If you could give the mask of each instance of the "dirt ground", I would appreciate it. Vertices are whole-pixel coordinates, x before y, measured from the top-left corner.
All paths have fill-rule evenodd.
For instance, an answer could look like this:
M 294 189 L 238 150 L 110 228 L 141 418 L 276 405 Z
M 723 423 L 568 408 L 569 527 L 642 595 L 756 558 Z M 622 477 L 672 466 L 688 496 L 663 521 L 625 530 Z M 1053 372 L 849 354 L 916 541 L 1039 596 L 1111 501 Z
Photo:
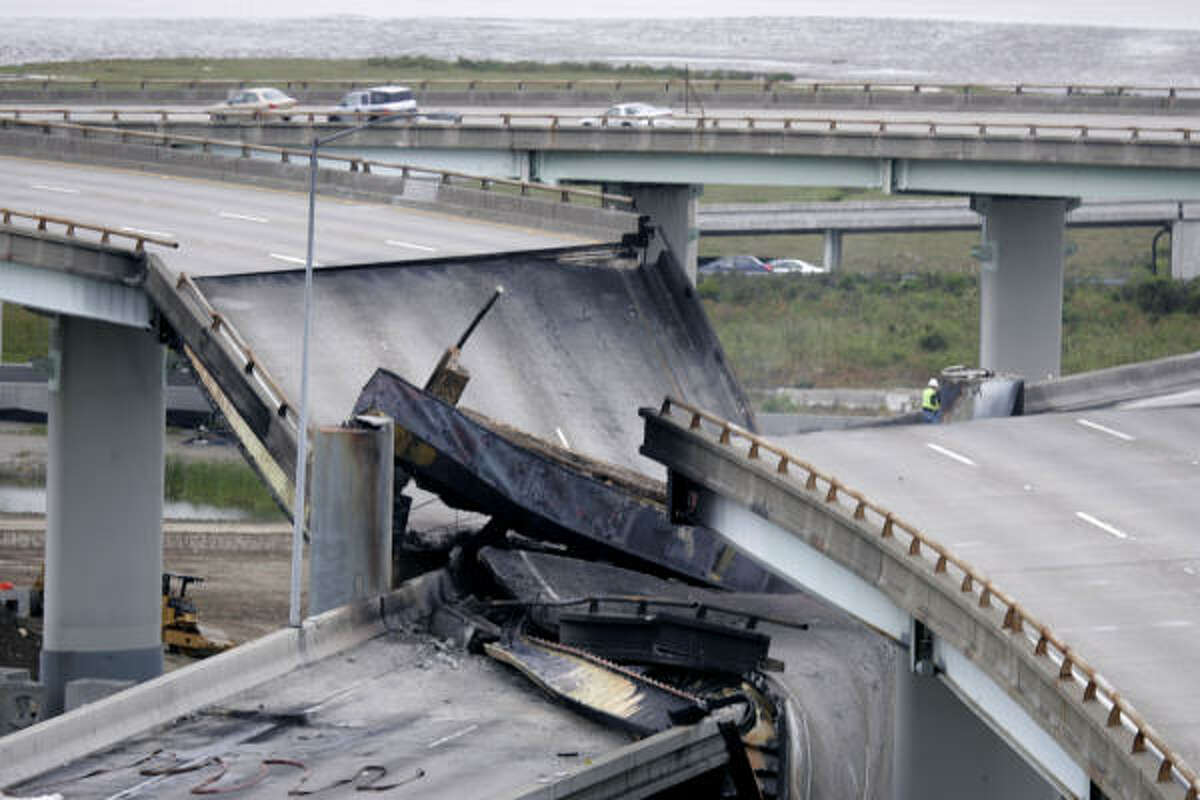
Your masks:
M 291 560 L 288 548 L 290 526 L 286 521 L 270 526 L 249 526 L 265 540 L 261 548 L 227 550 L 220 548 L 218 536 L 209 536 L 203 549 L 171 549 L 169 535 L 164 553 L 164 570 L 202 576 L 205 583 L 189 587 L 189 595 L 194 597 L 201 625 L 237 642 L 249 641 L 288 624 Z M 39 515 L 0 515 L 0 579 L 22 587 L 33 584 L 43 559 L 42 535 L 45 518 Z M 7 422 L 0 424 L 0 472 L 32 474 L 44 469 L 46 454 L 44 427 Z M 201 460 L 241 459 L 236 447 L 229 445 L 198 445 L 187 442 L 193 433 L 169 429 L 167 437 L 168 452 L 186 458 Z M 222 523 L 220 529 L 236 536 L 238 528 L 235 523 Z M 189 662 L 185 659 L 171 656 L 168 667 Z M 171 528 L 188 527 L 177 523 Z

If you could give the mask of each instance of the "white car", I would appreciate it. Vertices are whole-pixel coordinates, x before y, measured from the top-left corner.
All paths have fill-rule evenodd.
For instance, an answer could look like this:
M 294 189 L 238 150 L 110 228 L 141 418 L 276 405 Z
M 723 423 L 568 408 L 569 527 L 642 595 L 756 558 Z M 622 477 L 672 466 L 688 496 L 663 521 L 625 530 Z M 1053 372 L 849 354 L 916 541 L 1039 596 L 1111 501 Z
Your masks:
M 230 118 L 260 118 L 273 117 L 278 112 L 293 108 L 297 103 L 296 99 L 275 88 L 269 87 L 252 87 L 233 91 L 225 101 L 208 109 L 211 121 L 224 121 Z M 277 115 L 286 122 L 291 119 L 290 115 L 281 114 Z
M 410 87 L 393 85 L 373 87 L 352 91 L 343 96 L 335 108 L 328 115 L 329 122 L 337 122 L 343 119 L 368 121 L 384 116 L 399 114 L 417 114 L 417 102 Z
M 635 102 L 618 104 L 609 108 L 599 117 L 589 117 L 581 120 L 582 126 L 635 127 L 670 127 L 673 123 L 670 118 L 673 112 L 670 108 L 654 106 L 646 103 Z
M 824 266 L 816 265 L 800 259 L 784 258 L 769 260 L 767 263 L 773 273 L 825 274 L 827 271 Z

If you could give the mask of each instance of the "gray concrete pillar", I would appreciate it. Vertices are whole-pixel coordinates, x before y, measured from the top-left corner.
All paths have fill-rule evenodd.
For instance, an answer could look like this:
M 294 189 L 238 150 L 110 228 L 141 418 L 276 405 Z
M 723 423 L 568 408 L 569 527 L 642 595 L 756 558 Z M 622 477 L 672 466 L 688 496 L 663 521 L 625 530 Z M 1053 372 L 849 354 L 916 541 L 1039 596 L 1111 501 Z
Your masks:
M 702 186 L 682 184 L 623 184 L 618 191 L 633 197 L 638 214 L 649 215 L 652 224 L 656 227 L 656 234 L 647 251 L 647 261 L 654 261 L 664 249 L 669 249 L 682 266 L 692 283 L 696 282 L 699 232 L 697 217 L 698 199 L 702 192 Z
M 313 616 L 361 598 L 381 595 L 391 589 L 394 456 L 394 431 L 391 419 L 372 417 L 370 427 L 317 429 L 313 438 L 313 471 L 310 526 L 311 533 L 310 564 L 309 615 Z
M 840 270 L 842 257 L 842 242 L 843 232 L 840 230 L 830 229 L 825 231 L 824 238 L 824 256 L 823 265 L 828 272 L 832 272 Z
M 1061 328 L 1064 264 L 1065 216 L 1073 201 L 1063 198 L 987 197 L 972 197 L 972 208 L 983 216 L 982 242 L 977 254 L 981 260 L 980 287 L 980 366 L 1000 372 L 1017 373 L 1029 380 L 1039 380 L 1061 374 Z
M 1182 218 L 1171 223 L 1171 277 L 1178 279 L 1191 279 L 1200 276 L 1200 204 L 1181 204 Z
M 907 798 L 966 797 L 976 800 L 1004 800 L 1017 797 L 1032 800 L 1058 800 L 1060 793 L 981 720 L 936 676 L 914 673 L 906 659 L 897 659 L 895 702 L 896 706 L 893 757 L 893 796 L 899 800 Z
M 162 673 L 161 618 L 162 527 L 164 481 L 165 351 L 152 332 L 75 317 L 59 317 L 53 329 L 51 351 L 53 370 L 49 383 L 46 564 L 43 646 L 40 675 L 47 688 L 47 716 L 63 711 L 65 685 L 78 677 L 141 681 Z

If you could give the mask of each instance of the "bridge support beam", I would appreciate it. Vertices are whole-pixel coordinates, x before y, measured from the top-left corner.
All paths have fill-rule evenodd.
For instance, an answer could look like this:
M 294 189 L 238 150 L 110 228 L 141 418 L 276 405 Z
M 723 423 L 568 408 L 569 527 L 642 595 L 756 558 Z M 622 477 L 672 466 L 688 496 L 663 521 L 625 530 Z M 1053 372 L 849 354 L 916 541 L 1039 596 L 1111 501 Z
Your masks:
M 649 184 L 627 183 L 605 189 L 633 197 L 638 214 L 648 215 L 657 231 L 646 253 L 647 262 L 654 262 L 665 249 L 672 251 L 693 284 L 696 282 L 699 232 L 697 216 L 698 199 L 702 192 L 702 186 L 689 184 Z
M 840 270 L 842 257 L 842 247 L 843 231 L 836 229 L 827 229 L 824 235 L 824 250 L 823 265 L 827 272 L 834 272 Z
M 1171 277 L 1178 279 L 1191 279 L 1200 276 L 1200 209 L 1191 204 L 1183 204 L 1183 217 L 1171 224 Z M 1193 216 L 1188 216 L 1189 210 Z
M 930 797 L 967 797 L 990 800 L 1018 797 L 1034 800 L 1058 800 L 1062 795 L 984 722 L 938 676 L 914 672 L 906 659 L 898 659 L 895 681 L 895 704 L 893 746 L 893 796 L 897 798 Z
M 394 431 L 391 419 L 379 418 L 372 427 L 318 429 L 313 440 L 313 474 L 310 527 L 312 538 L 310 553 L 310 583 L 308 616 L 313 616 L 362 598 L 382 595 L 391 590 L 394 451 Z
M 47 687 L 47 716 L 63 711 L 66 684 L 79 677 L 142 681 L 162 673 L 161 597 L 165 400 L 164 347 L 147 330 L 63 315 L 55 323 L 52 345 L 55 372 L 49 384 L 45 626 L 40 677 Z
M 973 196 L 971 207 L 983 217 L 982 240 L 978 253 L 981 260 L 980 296 L 980 366 L 1000 372 L 1013 372 L 1033 381 L 1059 375 L 1061 370 L 1062 310 L 1066 213 L 1073 201 L 1065 198 L 1038 198 L 999 196 Z

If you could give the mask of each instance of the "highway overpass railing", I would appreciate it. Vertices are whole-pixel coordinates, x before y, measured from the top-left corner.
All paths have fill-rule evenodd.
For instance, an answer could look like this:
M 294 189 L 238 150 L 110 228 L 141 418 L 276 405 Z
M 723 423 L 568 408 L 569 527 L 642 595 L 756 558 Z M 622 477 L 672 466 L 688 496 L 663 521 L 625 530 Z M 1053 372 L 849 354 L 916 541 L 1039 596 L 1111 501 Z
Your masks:
M 1200 97 L 1200 85 L 1174 84 L 1115 84 L 1014 82 L 976 83 L 926 81 L 850 81 L 813 78 L 747 78 L 743 79 L 666 77 L 560 78 L 483 78 L 400 75 L 384 78 L 297 79 L 264 77 L 243 79 L 164 78 L 105 78 L 34 75 L 14 75 L 0 81 L 0 95 L 18 90 L 35 90 L 42 93 L 65 90 L 85 90 L 98 93 L 135 90 L 142 93 L 173 91 L 202 92 L 215 97 L 247 86 L 274 85 L 293 93 L 342 92 L 373 85 L 404 84 L 419 92 L 496 93 L 564 93 L 618 95 L 622 93 L 670 95 L 703 94 L 706 100 L 717 100 L 722 96 L 764 95 L 779 103 L 832 95 L 854 95 L 877 100 L 907 96 L 970 98 L 1017 98 L 1037 95 L 1052 98 L 1097 98 L 1117 101 L 1130 98 L 1155 98 L 1170 102 Z
M 442 185 L 470 185 L 481 190 L 508 189 L 524 197 L 550 198 L 562 203 L 589 204 L 602 208 L 630 210 L 634 201 L 627 196 L 579 188 L 476 175 L 448 170 L 342 155 L 322 153 L 319 159 L 323 162 L 343 163 L 352 172 L 397 172 L 402 180 L 414 177 L 432 178 Z M 293 158 L 306 164 L 310 150 L 163 132 L 133 130 L 76 123 L 0 117 L 0 128 L 16 128 L 39 131 L 46 134 L 60 132 L 95 138 L 106 136 L 122 142 L 148 143 L 166 147 L 193 146 L 208 154 L 216 147 L 237 150 L 244 159 L 255 155 L 268 156 L 289 164 Z
M 980 615 L 997 625 L 1013 641 L 1030 650 L 1037 660 L 1044 659 L 1052 673 L 1056 673 L 1061 690 L 1079 705 L 1097 704 L 1104 709 L 1105 726 L 1112 731 L 1125 731 L 1129 755 L 1150 755 L 1156 762 L 1155 779 L 1158 784 L 1173 783 L 1180 787 L 1186 800 L 1200 798 L 1200 777 L 1161 737 L 1111 683 L 1069 645 L 973 566 L 952 554 L 933 538 L 834 478 L 748 430 L 685 402 L 667 397 L 658 410 L 642 409 L 642 416 L 669 419 L 676 415 L 674 423 L 726 450 L 737 460 L 758 463 L 781 479 L 790 481 L 825 505 L 834 508 L 873 532 L 882 547 L 894 548 L 897 555 L 923 563 L 931 582 L 951 582 L 952 590 L 970 599 Z
M 33 212 L 0 207 L 0 224 L 11 225 L 14 219 L 33 221 L 38 231 L 47 231 L 51 225 L 62 229 L 63 235 L 74 238 L 79 231 L 87 231 L 100 234 L 100 244 L 110 244 L 112 237 L 133 239 L 136 252 L 143 252 L 146 242 L 171 248 L 178 248 L 178 242 L 128 227 L 115 228 L 83 222 L 75 220 Z
M 1036 121 L 971 119 L 896 119 L 830 115 L 682 115 L 669 118 L 611 118 L 593 115 L 489 110 L 462 113 L 451 119 L 422 119 L 393 123 L 400 126 L 528 128 L 546 130 L 590 128 L 671 131 L 742 132 L 752 130 L 814 134 L 900 135 L 932 138 L 965 136 L 1056 141 L 1102 140 L 1131 143 L 1142 142 L 1190 144 L 1200 139 L 1200 127 L 1189 125 L 1142 125 Z M 36 123 L 53 118 L 95 126 L 98 118 L 128 125 L 206 124 L 210 116 L 207 111 L 140 107 L 95 109 L 32 107 L 0 107 L 0 123 Z M 266 111 L 233 123 L 214 123 L 214 127 L 304 126 L 324 122 L 330 110 L 296 108 L 283 111 Z M 338 116 L 357 122 L 369 120 L 369 114 L 339 112 Z

